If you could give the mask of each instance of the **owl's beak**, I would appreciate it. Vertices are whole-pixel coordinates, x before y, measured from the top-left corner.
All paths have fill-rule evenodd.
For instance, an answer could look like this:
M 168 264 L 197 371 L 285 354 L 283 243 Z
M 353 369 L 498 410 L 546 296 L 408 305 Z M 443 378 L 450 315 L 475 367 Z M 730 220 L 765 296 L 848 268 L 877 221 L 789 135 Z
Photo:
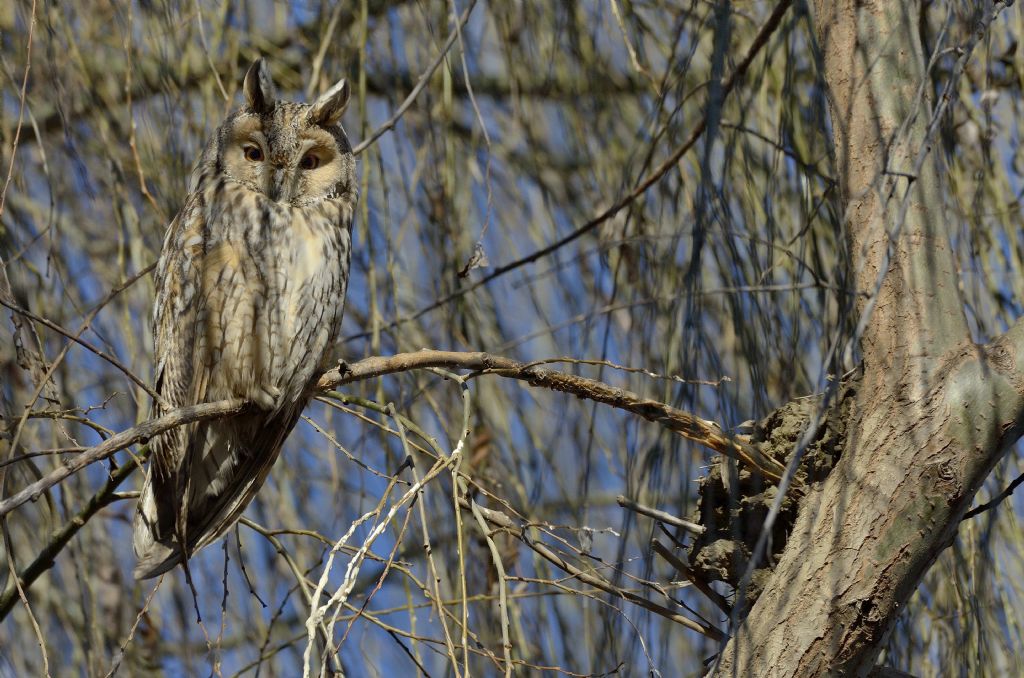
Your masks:
M 270 182 L 266 192 L 268 196 L 272 201 L 287 203 L 291 201 L 294 186 L 293 173 L 286 168 L 276 167 L 270 171 Z

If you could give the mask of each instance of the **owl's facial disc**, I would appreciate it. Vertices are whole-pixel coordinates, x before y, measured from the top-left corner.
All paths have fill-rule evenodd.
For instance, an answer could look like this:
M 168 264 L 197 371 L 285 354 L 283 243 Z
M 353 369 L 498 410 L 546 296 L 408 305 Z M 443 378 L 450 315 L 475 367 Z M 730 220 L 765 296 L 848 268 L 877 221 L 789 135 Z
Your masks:
M 222 136 L 220 155 L 223 168 L 228 178 L 252 191 L 280 204 L 296 206 L 312 204 L 339 194 L 339 185 L 345 176 L 345 159 L 337 148 L 337 140 L 330 130 L 309 123 L 307 106 L 291 104 L 277 107 L 269 116 L 243 112 L 235 118 Z

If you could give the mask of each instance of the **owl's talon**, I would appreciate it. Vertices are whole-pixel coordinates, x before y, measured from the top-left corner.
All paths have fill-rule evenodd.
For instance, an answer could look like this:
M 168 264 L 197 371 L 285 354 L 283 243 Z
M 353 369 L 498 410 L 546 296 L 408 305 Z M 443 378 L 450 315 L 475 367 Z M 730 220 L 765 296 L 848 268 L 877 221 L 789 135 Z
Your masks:
M 336 368 L 338 371 L 340 377 L 344 377 L 353 372 L 349 363 L 343 359 L 339 359 L 337 362 Z
M 252 401 L 263 410 L 273 410 L 277 408 L 283 394 L 282 390 L 275 386 L 264 386 L 263 389 L 252 394 Z

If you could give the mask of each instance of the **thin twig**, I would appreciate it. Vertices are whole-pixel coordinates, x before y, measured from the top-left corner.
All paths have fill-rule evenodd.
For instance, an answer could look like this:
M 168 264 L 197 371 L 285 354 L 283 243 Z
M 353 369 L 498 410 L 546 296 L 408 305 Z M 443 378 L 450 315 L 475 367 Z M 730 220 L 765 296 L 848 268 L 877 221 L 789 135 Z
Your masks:
M 647 516 L 664 523 L 678 527 L 699 535 L 703 534 L 707 530 L 704 526 L 684 520 L 666 512 L 652 508 L 634 501 L 630 500 L 623 495 L 618 495 L 617 502 L 621 507 Z
M 410 93 L 391 117 L 374 131 L 370 136 L 358 144 L 353 150 L 353 154 L 357 156 L 372 144 L 386 132 L 394 128 L 397 123 L 422 91 L 457 39 L 462 26 L 466 23 L 477 0 L 471 0 L 461 16 L 456 26 L 451 32 L 446 42 L 433 62 L 423 73 Z
M 1011 496 L 1017 487 L 1024 482 L 1024 473 L 1016 478 L 998 495 L 991 500 L 970 510 L 963 516 L 962 520 L 972 518 L 986 511 L 993 509 L 1006 499 Z
M 708 124 L 708 114 L 705 114 L 697 124 L 683 143 L 676 147 L 664 161 L 637 185 L 635 189 L 561 239 L 530 254 L 498 267 L 480 279 L 445 296 L 407 316 L 392 321 L 383 329 L 390 329 L 419 318 L 426 314 L 487 284 L 497 278 L 551 254 L 588 233 L 615 216 L 635 201 L 673 169 L 687 152 L 693 147 L 703 134 Z M 744 75 L 756 56 L 774 32 L 793 0 L 780 0 L 767 20 L 751 43 L 744 57 L 722 82 L 720 93 L 722 98 L 729 94 Z M 368 333 L 360 333 L 346 339 L 364 338 Z

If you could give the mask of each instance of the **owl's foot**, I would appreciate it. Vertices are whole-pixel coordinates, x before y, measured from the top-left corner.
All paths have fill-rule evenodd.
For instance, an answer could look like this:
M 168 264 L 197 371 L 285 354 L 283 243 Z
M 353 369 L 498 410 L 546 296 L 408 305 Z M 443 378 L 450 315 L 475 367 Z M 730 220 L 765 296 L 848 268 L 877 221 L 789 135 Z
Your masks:
M 250 395 L 250 400 L 263 410 L 273 410 L 277 408 L 283 395 L 283 391 L 279 387 L 271 385 L 266 385 L 257 390 L 253 391 Z
M 352 371 L 349 363 L 343 359 L 338 359 L 336 367 L 340 377 L 344 377 L 351 373 Z

